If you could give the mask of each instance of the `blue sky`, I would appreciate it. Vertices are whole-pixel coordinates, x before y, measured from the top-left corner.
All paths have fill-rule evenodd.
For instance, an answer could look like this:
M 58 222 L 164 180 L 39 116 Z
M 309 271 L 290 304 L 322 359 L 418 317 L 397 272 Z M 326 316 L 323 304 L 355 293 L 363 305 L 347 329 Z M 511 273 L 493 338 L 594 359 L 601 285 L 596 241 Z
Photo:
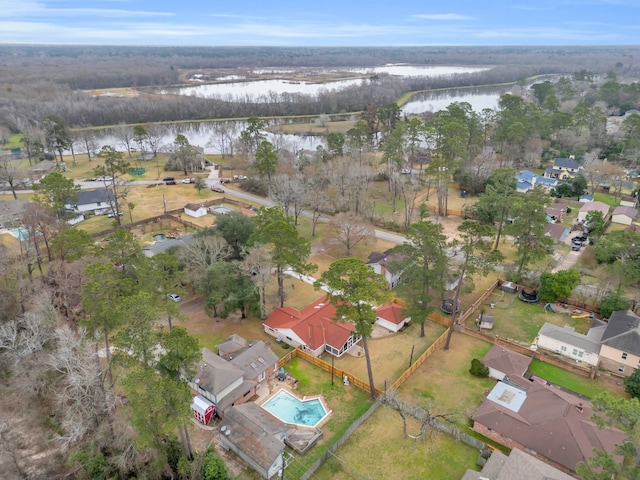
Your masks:
M 140 45 L 207 45 L 334 46 L 431 45 L 607 45 L 640 43 L 640 0 L 420 0 L 324 0 L 320 1 L 288 0 L 81 0 L 0 0 L 0 43 L 50 43 Z

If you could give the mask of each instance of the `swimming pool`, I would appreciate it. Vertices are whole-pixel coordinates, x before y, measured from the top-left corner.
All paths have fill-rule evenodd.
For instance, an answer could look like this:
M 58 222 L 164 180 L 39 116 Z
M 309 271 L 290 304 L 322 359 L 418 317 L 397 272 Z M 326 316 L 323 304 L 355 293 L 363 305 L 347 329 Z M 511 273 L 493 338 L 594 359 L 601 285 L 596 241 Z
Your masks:
M 20 228 L 13 229 L 10 231 L 13 236 L 22 241 L 24 241 L 28 238 L 29 234 L 28 230 L 27 229 L 23 227 L 18 227 Z
M 319 398 L 306 399 L 302 400 L 285 390 L 280 390 L 260 406 L 271 414 L 285 423 L 309 427 L 316 427 L 329 413 Z

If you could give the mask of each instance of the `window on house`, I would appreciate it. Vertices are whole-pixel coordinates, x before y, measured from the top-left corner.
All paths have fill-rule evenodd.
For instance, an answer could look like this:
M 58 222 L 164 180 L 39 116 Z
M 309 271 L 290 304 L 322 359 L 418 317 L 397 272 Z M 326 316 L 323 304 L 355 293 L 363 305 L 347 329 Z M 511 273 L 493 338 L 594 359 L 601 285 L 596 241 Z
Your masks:
M 623 373 L 625 369 L 625 366 L 621 365 L 618 368 L 618 372 Z
M 563 346 L 560 347 L 561 352 L 566 352 L 567 348 L 567 347 L 563 345 Z
M 623 352 L 621 357 L 623 358 L 621 359 L 627 359 L 628 354 L 625 352 Z
M 575 347 L 572 351 L 572 355 L 576 356 L 578 355 L 578 351 Z
M 585 352 L 579 351 L 578 353 L 578 357 L 581 358 L 583 357 L 584 353 Z

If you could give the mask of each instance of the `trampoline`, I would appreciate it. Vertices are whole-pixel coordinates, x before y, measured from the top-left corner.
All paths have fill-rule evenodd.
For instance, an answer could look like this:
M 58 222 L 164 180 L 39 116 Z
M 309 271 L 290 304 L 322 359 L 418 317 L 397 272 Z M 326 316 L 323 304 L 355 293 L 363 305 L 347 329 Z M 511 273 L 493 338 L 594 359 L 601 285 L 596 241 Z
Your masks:
M 444 299 L 440 307 L 440 309 L 444 312 L 448 314 L 452 314 L 453 312 L 453 307 L 454 303 L 453 299 Z M 455 310 L 457 314 L 458 311 L 459 313 L 459 303 L 458 303 Z
M 539 296 L 537 292 L 538 291 L 527 291 L 524 289 L 522 289 L 519 294 L 518 297 L 520 300 L 526 303 L 538 303 L 539 301 Z

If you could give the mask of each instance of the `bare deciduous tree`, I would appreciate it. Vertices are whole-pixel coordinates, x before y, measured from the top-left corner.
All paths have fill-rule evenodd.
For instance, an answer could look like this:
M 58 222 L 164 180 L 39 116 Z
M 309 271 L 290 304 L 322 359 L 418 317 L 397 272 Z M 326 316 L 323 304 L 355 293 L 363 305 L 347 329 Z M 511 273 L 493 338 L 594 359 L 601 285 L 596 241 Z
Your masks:
M 5 182 L 7 183 L 13 195 L 14 199 L 17 199 L 16 189 L 21 183 L 22 178 L 26 177 L 27 171 L 21 166 L 21 162 L 19 160 L 15 160 L 10 157 L 2 157 L 0 160 L 0 183 Z
M 216 233 L 210 235 L 199 235 L 193 238 L 189 244 L 180 248 L 177 253 L 178 259 L 185 265 L 185 269 L 188 277 L 194 280 L 202 275 L 210 265 L 216 262 L 231 257 L 232 250 L 224 238 Z
M 305 193 L 304 178 L 302 174 L 298 173 L 293 175 L 281 174 L 275 175 L 272 179 L 269 185 L 269 196 L 275 203 L 281 206 L 287 217 L 293 215 L 294 221 L 294 225 L 298 225 L 299 216 L 303 210 Z
M 97 427 L 102 419 L 107 415 L 109 409 L 105 401 L 106 397 L 102 384 L 99 363 L 95 361 L 97 346 L 96 342 L 88 338 L 85 331 L 81 329 L 75 332 L 67 325 L 56 329 L 53 333 L 56 346 L 47 360 L 47 365 L 60 374 L 54 395 L 55 402 L 61 419 L 60 423 L 61 431 L 57 436 L 57 440 L 65 450 L 80 441 Z
M 328 242 L 333 245 L 338 244 L 342 244 L 345 248 L 347 256 L 349 255 L 352 248 L 362 242 L 367 243 L 375 238 L 375 231 L 369 222 L 354 213 L 341 213 L 333 217 L 329 223 L 327 228 L 329 233 Z

